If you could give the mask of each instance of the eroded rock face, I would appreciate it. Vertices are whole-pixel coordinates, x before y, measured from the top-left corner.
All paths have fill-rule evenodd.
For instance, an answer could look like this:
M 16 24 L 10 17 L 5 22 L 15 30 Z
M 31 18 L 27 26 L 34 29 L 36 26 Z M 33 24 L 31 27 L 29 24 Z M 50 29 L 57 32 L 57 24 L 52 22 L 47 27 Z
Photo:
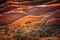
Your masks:
M 13 12 L 8 12 L 0 16 L 0 25 L 6 25 L 12 23 L 12 22 L 17 20 L 18 19 L 23 17 L 27 15 L 23 13 L 19 13 L 14 11 L 15 12 L 11 11 Z
M 1 40 L 44 40 L 45 39 L 48 40 L 48 38 L 52 40 L 54 39 L 54 40 L 56 39 L 56 40 L 58 40 L 60 37 L 58 35 L 60 34 L 60 10 L 59 9 L 60 9 L 60 6 L 49 6 L 49 7 L 33 7 L 33 8 L 28 8 L 26 7 L 22 11 L 20 10 L 19 12 L 18 11 L 16 12 L 16 10 L 14 10 L 14 11 L 12 10 L 12 11 L 10 11 L 10 13 L 9 12 L 5 13 L 0 16 L 0 24 L 1 26 L 0 26 L 0 30 L 1 32 L 0 33 L 1 36 L 0 38 Z M 53 2 L 53 3 L 56 3 L 56 1 Z M 57 36 L 58 36 L 58 39 Z M 28 14 L 26 15 L 26 14 Z M 6 24 L 4 25 L 4 24 Z M 36 1 L 37 1 L 37 0 Z M 13 11 L 13 12 L 12 12 Z M 2 25 L 1 24 L 2 24 Z M 3 25 L 3 26 L 2 26 Z
M 60 18 L 53 18 L 49 19 L 46 23 L 48 25 L 59 25 L 60 24 L 60 20 L 59 22 Z
M 55 18 L 60 18 L 60 9 L 56 10 L 53 14 L 52 12 L 52 15 L 50 15 Z M 53 15 L 54 15 L 55 16 L 53 16 Z
M 48 25 L 58 25 L 59 24 L 60 26 L 60 20 L 59 22 L 60 18 L 60 12 L 59 14 L 60 10 L 55 11 L 57 12 L 52 13 L 51 17 L 47 22 Z
M 43 18 L 43 16 L 26 16 L 22 18 L 20 18 L 12 23 L 8 25 L 10 25 L 10 27 L 19 26 L 26 26 L 24 25 L 28 22 L 31 22 L 31 25 L 33 25 L 40 22 L 41 18 Z
M 54 5 L 52 5 L 48 7 L 48 6 L 41 5 L 37 5 L 31 8 L 24 8 L 24 10 L 22 10 L 30 15 L 39 15 L 50 14 L 50 15 L 53 14 L 54 16 L 53 11 L 55 14 L 55 11 L 57 12 L 60 13 L 57 11 L 56 10 L 58 10 L 60 9 L 60 5 L 52 6 Z
M 47 4 L 59 3 L 60 1 L 60 0 L 14 0 L 12 0 L 16 2 L 17 1 L 17 2 L 20 1 L 21 3 L 19 4 L 26 5 L 36 5 Z

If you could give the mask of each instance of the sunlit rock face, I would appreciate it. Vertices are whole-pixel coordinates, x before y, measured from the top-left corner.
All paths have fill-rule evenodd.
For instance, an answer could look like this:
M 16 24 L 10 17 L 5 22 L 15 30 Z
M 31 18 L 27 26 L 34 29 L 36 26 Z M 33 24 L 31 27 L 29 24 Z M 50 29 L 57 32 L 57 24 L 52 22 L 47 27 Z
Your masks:
M 22 6 L 23 10 L 17 10 L 17 8 L 16 9 L 12 10 L 0 15 L 0 30 L 1 32 L 0 33 L 1 37 L 0 35 L 0 40 L 59 40 L 60 36 L 60 12 L 59 8 L 60 10 L 60 5 L 56 6 L 54 5 L 52 6 L 48 3 L 50 3 L 51 2 L 45 3 L 50 5 L 51 6 L 46 7 L 48 6 L 44 6 L 40 7 L 42 6 L 38 7 L 40 5 L 35 6 L 31 5 L 34 6 L 32 8 L 28 8 L 24 6 L 24 9 Z M 55 1 L 51 3 L 56 3 L 56 1 L 52 0 Z M 18 9 L 22 9 L 20 8 L 18 8 Z M 38 0 L 36 0 L 36 1 L 37 1 Z M 40 1 L 41 0 L 39 0 L 39 1 Z M 42 0 L 42 1 L 43 1 L 44 0 Z M 47 1 L 48 1 L 49 0 L 47 0 Z M 15 3 L 15 5 L 16 5 L 16 4 Z M 59 36 L 58 37 L 58 35 L 59 35 Z
M 31 22 L 31 25 L 33 25 L 40 22 L 40 20 L 44 17 L 42 16 L 26 16 L 22 18 L 20 18 L 12 23 L 13 24 L 8 24 L 13 27 L 14 26 L 26 26 L 24 25 L 28 22 Z
M 38 5 L 31 8 L 24 8 L 24 10 L 23 11 L 26 12 L 27 14 L 29 14 L 29 15 L 44 15 L 44 14 L 53 14 L 53 13 L 51 13 L 51 12 L 55 12 L 57 10 L 60 9 L 60 6 L 59 5 L 53 6 L 53 5 L 51 7 L 50 6 L 48 7 L 47 6 L 41 5 L 42 6 Z M 43 6 L 44 6 L 44 7 Z M 50 13 L 49 13 L 50 12 Z
M 59 15 L 59 12 L 57 12 L 55 13 L 55 12 L 53 12 L 51 14 L 47 14 L 48 12 L 46 14 L 36 15 L 35 14 L 33 15 L 33 14 L 29 14 L 25 16 L 25 14 L 24 13 L 13 13 L 13 12 L 12 13 L 6 13 L 6 14 L 4 14 L 4 17 L 1 16 L 1 20 L 4 19 L 4 21 L 1 21 L 2 25 L 4 22 L 6 25 L 5 26 L 4 25 L 0 27 L 3 27 L 3 29 L 0 30 L 3 32 L 1 34 L 2 35 L 2 38 L 0 38 L 0 39 L 8 39 L 9 40 L 10 39 L 10 40 L 35 40 L 36 39 L 36 40 L 41 40 L 41 39 L 44 40 L 44 39 L 47 39 L 48 37 L 49 39 L 53 39 L 54 38 L 55 39 L 56 38 L 58 40 L 59 38 L 57 38 L 57 35 L 60 34 L 60 19 L 59 16 L 56 16 Z M 14 19 L 19 18 L 17 20 Z M 5 21 L 5 19 L 6 19 L 7 21 Z M 11 22 L 10 24 L 8 22 Z M 49 38 L 49 37 L 52 37 L 52 38 Z M 15 20 L 14 22 L 13 20 Z M 13 21 L 12 23 L 11 21 Z M 8 23 L 6 24 L 6 22 Z M 12 17 L 14 17 L 12 18 Z M 20 18 L 20 17 L 22 17 Z M 8 18 L 6 19 L 6 18 Z M 54 16 L 53 16 L 54 15 Z M 5 18 L 5 19 L 4 19 Z M 7 20 L 8 19 L 8 20 Z M 5 22 L 4 21 L 5 21 Z M 7 37 L 7 38 L 6 38 Z M 46 37 L 46 38 L 45 37 Z
M 24 40 L 24 37 L 26 40 L 35 40 L 36 39 L 37 40 L 38 39 L 39 40 L 40 39 L 44 40 L 44 39 L 51 39 L 51 40 L 56 38 L 56 40 L 58 40 L 59 38 L 57 38 L 57 36 L 60 33 L 59 29 L 60 30 L 60 26 L 57 25 L 53 25 L 53 24 L 57 24 L 56 22 L 58 22 L 58 20 L 57 20 L 58 18 L 52 18 L 49 16 L 47 15 L 42 16 L 41 14 L 40 16 L 26 16 L 20 19 L 20 18 L 12 23 L 4 27 L 4 30 L 5 30 L 3 35 L 7 35 L 7 36 L 2 36 L 5 37 L 4 39 L 6 39 L 6 37 L 9 39 L 10 38 L 11 40 L 14 39 L 14 40 L 16 39 L 16 40 L 22 40 L 23 39 Z M 6 32 L 6 28 L 8 31 Z M 33 26 L 32 24 L 34 24 Z M 48 24 L 50 24 L 48 25 Z M 10 35 L 8 36 L 8 35 Z M 47 37 L 45 38 L 45 37 Z M 59 24 L 59 23 L 58 24 Z M 22 24 L 22 25 L 21 24 Z M 51 38 L 52 37 L 52 38 Z M 3 39 L 3 38 L 2 39 Z
M 47 4 L 59 3 L 60 1 L 60 0 L 12 0 L 16 2 L 21 2 L 22 5 L 36 5 Z

